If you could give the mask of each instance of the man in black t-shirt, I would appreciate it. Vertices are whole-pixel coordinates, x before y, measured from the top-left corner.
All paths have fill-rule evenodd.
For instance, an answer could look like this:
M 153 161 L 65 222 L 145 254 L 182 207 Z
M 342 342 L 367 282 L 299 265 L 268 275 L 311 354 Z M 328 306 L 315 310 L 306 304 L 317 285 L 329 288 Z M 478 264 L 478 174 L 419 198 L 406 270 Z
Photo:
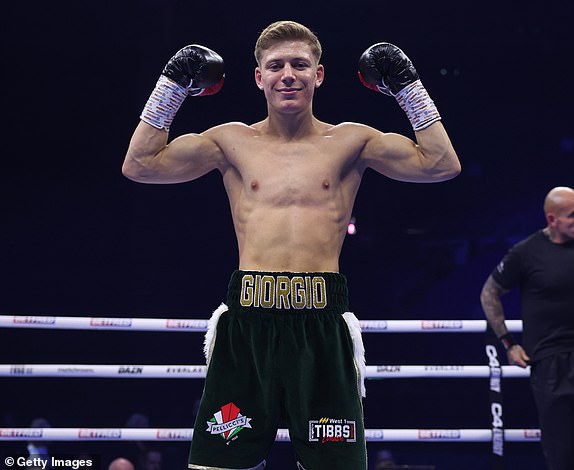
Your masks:
M 506 349 L 509 363 L 522 367 L 531 366 L 530 381 L 538 412 L 542 437 L 542 445 L 549 470 L 574 470 L 574 189 L 566 187 L 555 187 L 545 196 L 544 207 L 547 226 L 513 246 L 485 282 L 481 294 L 481 303 L 489 324 Z M 517 343 L 507 329 L 501 296 L 517 285 L 520 289 L 521 316 L 523 321 L 523 346 Z

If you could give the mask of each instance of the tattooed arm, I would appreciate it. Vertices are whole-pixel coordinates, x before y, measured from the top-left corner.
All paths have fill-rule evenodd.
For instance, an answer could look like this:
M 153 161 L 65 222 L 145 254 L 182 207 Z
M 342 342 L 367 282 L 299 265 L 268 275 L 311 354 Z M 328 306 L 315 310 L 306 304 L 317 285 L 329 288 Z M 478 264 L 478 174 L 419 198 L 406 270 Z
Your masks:
M 504 309 L 501 300 L 502 295 L 506 294 L 509 291 L 505 289 L 490 276 L 489 276 L 482 289 L 480 297 L 481 304 L 489 324 L 498 338 L 508 337 L 509 333 L 505 323 L 505 318 Z M 521 345 L 517 344 L 512 341 L 511 344 L 505 343 L 506 350 L 509 363 L 517 365 L 524 368 L 528 366 L 529 358 Z

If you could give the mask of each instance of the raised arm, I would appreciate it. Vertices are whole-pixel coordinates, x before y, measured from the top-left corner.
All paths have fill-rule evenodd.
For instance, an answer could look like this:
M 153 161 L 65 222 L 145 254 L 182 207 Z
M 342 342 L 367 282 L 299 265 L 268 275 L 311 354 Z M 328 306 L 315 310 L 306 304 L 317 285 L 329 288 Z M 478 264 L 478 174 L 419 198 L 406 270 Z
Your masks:
M 484 285 L 481 292 L 480 299 L 483 310 L 490 326 L 493 330 L 496 336 L 500 339 L 506 350 L 509 363 L 517 365 L 524 368 L 528 365 L 529 358 L 521 345 L 516 343 L 506 326 L 504 309 L 500 298 L 508 291 L 496 282 L 492 276 L 489 276 Z
M 417 72 L 410 60 L 400 48 L 388 43 L 378 43 L 367 49 L 359 59 L 359 77 L 362 83 L 370 89 L 394 97 L 405 112 L 415 132 L 416 143 L 409 138 L 396 134 L 386 134 L 374 131 L 364 147 L 361 157 L 367 166 L 394 179 L 415 182 L 434 182 L 447 180 L 456 177 L 461 171 L 460 162 L 443 125 L 438 110 L 420 80 Z
M 223 61 L 219 55 L 207 48 L 195 44 L 183 48 L 172 57 L 165 67 L 140 116 L 141 121 L 136 128 L 127 151 L 122 168 L 123 174 L 132 180 L 145 183 L 174 183 L 192 180 L 220 166 L 223 160 L 223 155 L 214 140 L 209 137 L 209 133 L 183 135 L 167 145 L 169 128 L 179 108 L 187 96 L 204 96 L 216 93 L 223 84 Z

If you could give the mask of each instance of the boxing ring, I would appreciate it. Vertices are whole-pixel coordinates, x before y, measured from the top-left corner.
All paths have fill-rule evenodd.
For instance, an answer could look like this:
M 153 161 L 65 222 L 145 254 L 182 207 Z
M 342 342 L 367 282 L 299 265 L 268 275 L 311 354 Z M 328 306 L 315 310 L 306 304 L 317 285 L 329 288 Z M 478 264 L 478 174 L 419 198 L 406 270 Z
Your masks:
M 529 377 L 529 370 L 503 365 L 497 351 L 497 340 L 493 337 L 485 342 L 485 365 L 367 365 L 366 380 L 415 378 L 444 379 L 452 378 L 482 379 L 486 382 L 485 389 L 490 395 L 490 410 L 486 410 L 492 423 L 491 429 L 365 429 L 366 442 L 490 442 L 493 461 L 504 458 L 504 442 L 536 442 L 540 440 L 540 429 L 504 429 L 502 398 L 502 378 L 518 379 Z M 70 379 L 74 378 L 171 379 L 204 379 L 206 372 L 206 365 L 171 364 L 167 365 L 123 364 L 108 365 L 94 364 L 0 364 L 0 377 L 15 379 L 30 377 Z M 0 328 L 63 330 L 173 332 L 206 333 L 208 320 L 194 319 L 127 318 L 0 315 Z M 0 441 L 190 441 L 193 435 L 193 429 L 185 428 L 0 428 Z M 487 335 L 487 324 L 485 320 L 364 320 L 360 322 L 363 334 L 437 333 L 456 334 L 481 333 Z M 508 329 L 513 332 L 522 332 L 522 322 L 518 320 L 507 320 Z M 288 429 L 278 429 L 276 442 L 289 442 Z

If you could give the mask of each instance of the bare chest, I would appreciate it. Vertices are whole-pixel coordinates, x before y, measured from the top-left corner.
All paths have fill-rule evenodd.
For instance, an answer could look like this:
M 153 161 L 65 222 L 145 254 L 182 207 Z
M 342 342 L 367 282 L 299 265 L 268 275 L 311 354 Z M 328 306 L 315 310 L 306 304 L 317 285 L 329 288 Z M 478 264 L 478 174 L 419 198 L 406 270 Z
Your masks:
M 352 152 L 337 145 L 327 137 L 306 142 L 291 142 L 279 144 L 256 139 L 234 152 L 233 161 L 237 180 L 233 183 L 242 187 L 244 194 L 256 199 L 261 199 L 276 205 L 300 203 L 310 204 L 323 202 L 344 188 L 353 160 Z

